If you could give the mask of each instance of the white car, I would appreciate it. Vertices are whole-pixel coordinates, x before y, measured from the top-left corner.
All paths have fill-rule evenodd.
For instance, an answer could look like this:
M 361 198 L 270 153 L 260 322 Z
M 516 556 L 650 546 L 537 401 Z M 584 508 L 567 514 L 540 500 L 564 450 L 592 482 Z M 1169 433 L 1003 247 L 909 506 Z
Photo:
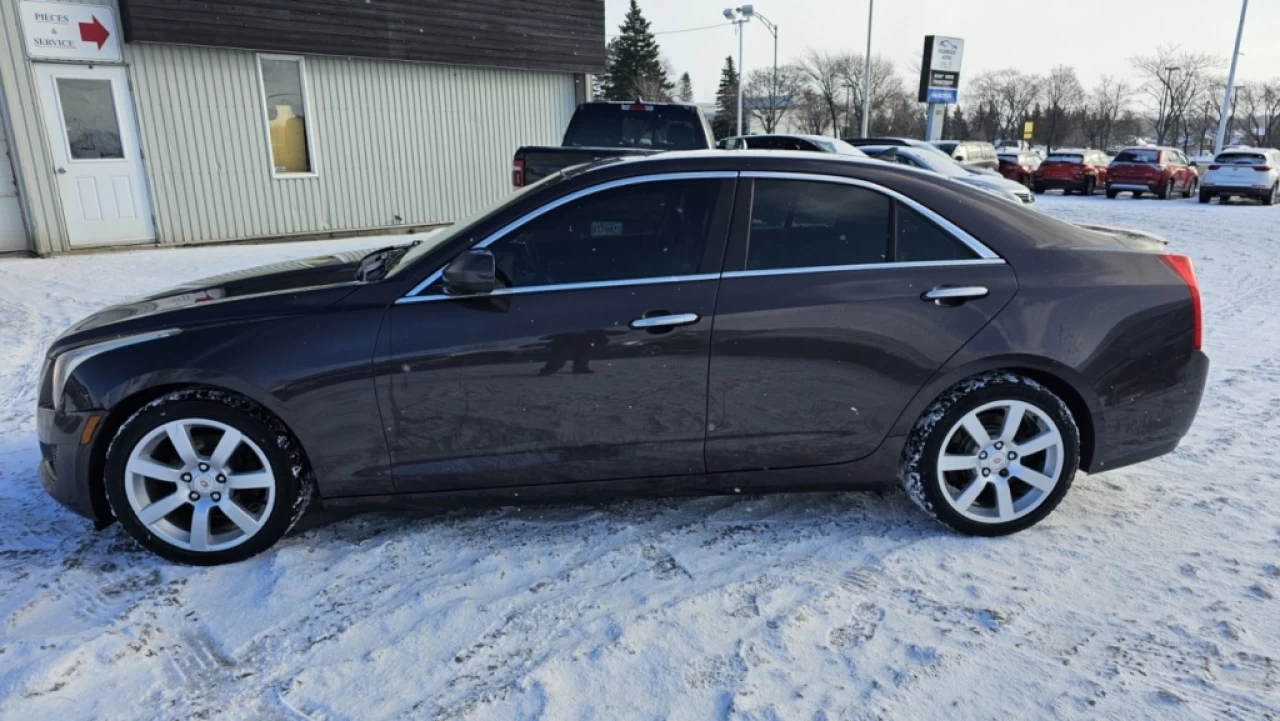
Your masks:
M 1199 196 L 1200 202 L 1206 204 L 1216 196 L 1222 204 L 1233 198 L 1241 197 L 1258 199 L 1265 205 L 1280 204 L 1280 150 L 1242 147 L 1227 149 L 1218 154 L 1202 178 Z
M 1031 191 L 1022 184 L 1007 179 L 1001 176 L 977 172 L 942 154 L 910 147 L 882 146 L 865 146 L 861 148 L 867 155 L 889 162 L 924 169 L 996 194 L 1009 200 L 1030 206 L 1035 203 L 1035 198 Z

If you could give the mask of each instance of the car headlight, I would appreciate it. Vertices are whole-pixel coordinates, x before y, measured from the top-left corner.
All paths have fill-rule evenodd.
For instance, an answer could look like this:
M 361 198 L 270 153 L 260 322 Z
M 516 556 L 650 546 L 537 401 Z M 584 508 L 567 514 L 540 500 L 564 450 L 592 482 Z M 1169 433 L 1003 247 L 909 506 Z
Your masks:
M 179 329 L 168 329 L 111 339 L 75 348 L 59 354 L 53 361 L 52 380 L 53 405 L 55 409 L 60 409 L 66 383 L 77 368 L 86 361 L 102 353 L 128 346 L 172 336 L 179 333 Z

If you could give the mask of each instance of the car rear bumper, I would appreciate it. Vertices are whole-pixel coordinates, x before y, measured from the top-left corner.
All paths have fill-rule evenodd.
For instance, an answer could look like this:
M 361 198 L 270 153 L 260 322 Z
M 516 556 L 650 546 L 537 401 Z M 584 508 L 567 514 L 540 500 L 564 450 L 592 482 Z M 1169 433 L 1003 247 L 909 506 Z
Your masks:
M 1197 351 L 1183 368 L 1177 385 L 1166 391 L 1093 415 L 1094 451 L 1086 472 L 1099 473 L 1138 463 L 1172 452 L 1191 427 L 1200 406 L 1209 368 L 1209 358 L 1202 352 Z
M 1112 182 L 1107 185 L 1109 190 L 1118 191 L 1144 192 L 1156 193 L 1159 189 L 1159 185 L 1151 185 L 1143 183 L 1127 182 Z
M 1234 196 L 1262 198 L 1268 197 L 1273 190 L 1269 187 L 1245 186 L 1202 185 L 1201 192 L 1210 197 L 1214 197 L 1226 195 Z
M 1085 186 L 1085 180 L 1043 178 L 1037 181 L 1037 184 L 1047 190 L 1053 190 L 1057 189 L 1066 190 L 1082 190 Z
M 37 412 L 37 427 L 41 458 L 38 470 L 42 485 L 47 493 L 67 509 L 92 520 L 100 527 L 111 521 L 105 507 L 95 504 L 89 481 L 89 464 L 93 433 L 83 440 L 84 430 L 91 417 L 103 415 L 101 411 L 78 413 L 71 413 L 40 407 Z

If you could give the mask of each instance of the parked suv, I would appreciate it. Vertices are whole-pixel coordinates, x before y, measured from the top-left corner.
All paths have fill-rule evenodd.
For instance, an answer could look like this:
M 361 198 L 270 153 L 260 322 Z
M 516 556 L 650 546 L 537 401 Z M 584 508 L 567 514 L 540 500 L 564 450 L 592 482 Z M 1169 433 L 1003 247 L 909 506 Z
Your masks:
M 994 171 L 998 169 L 999 165 L 998 156 L 994 145 L 988 142 L 966 141 L 934 141 L 933 145 L 948 154 L 959 163 L 968 167 L 983 168 Z
M 1098 187 L 1107 187 L 1109 159 L 1105 153 L 1096 150 L 1082 149 L 1055 151 L 1047 156 L 1037 171 L 1034 187 L 1035 193 L 1042 193 L 1047 190 L 1062 189 L 1066 195 L 1077 191 L 1090 197 Z
M 1274 205 L 1280 203 L 1280 150 L 1274 149 L 1240 148 L 1230 148 L 1219 154 L 1208 168 L 1203 178 L 1199 198 L 1201 203 L 1209 203 L 1213 197 L 1219 198 L 1222 204 L 1234 197 L 1247 197 L 1259 199 L 1265 205 Z
M 1188 198 L 1196 194 L 1199 187 L 1199 176 L 1180 150 L 1164 147 L 1136 147 L 1123 150 L 1116 155 L 1110 166 L 1106 186 L 1107 198 L 1116 198 L 1120 192 L 1131 191 L 1135 199 L 1146 193 L 1152 193 L 1163 199 L 1168 199 L 1179 193 Z
M 998 171 L 1003 177 L 1031 188 L 1036 171 L 1041 166 L 1041 160 L 1038 155 L 1028 152 L 1001 152 L 998 156 L 999 166 Z

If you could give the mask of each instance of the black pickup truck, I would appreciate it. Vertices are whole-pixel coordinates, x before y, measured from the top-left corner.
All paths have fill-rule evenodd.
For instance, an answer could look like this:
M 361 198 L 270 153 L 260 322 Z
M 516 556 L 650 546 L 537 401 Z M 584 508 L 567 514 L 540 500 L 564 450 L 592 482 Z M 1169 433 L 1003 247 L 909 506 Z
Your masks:
M 698 107 L 691 104 L 634 102 L 589 102 L 578 105 L 565 134 L 563 145 L 558 147 L 523 146 L 515 154 L 512 170 L 512 186 L 519 188 L 566 168 L 608 157 L 649 154 L 665 151 L 711 149 L 715 147 L 714 135 Z

